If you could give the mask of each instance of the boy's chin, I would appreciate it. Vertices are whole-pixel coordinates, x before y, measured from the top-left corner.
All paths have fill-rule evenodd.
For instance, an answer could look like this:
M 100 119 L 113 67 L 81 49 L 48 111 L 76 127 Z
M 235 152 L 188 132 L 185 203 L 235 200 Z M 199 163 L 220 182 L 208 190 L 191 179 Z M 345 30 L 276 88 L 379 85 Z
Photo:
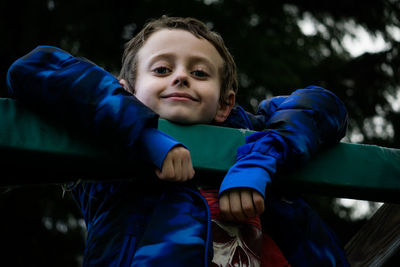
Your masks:
M 208 124 L 212 123 L 213 119 L 209 121 L 203 118 L 197 119 L 199 118 L 190 118 L 182 116 L 164 116 L 166 117 L 160 116 L 160 118 L 167 120 L 173 123 L 184 125 L 203 124 Z

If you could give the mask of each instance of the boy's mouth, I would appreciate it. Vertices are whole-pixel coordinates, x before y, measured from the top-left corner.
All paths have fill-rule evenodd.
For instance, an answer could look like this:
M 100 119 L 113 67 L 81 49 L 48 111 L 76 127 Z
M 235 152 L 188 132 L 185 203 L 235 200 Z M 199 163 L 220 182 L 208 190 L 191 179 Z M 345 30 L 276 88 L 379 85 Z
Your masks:
M 189 100 L 198 102 L 199 101 L 198 99 L 194 97 L 189 94 L 181 92 L 176 92 L 178 93 L 171 93 L 160 97 L 163 98 L 170 99 L 172 100 L 185 101 Z

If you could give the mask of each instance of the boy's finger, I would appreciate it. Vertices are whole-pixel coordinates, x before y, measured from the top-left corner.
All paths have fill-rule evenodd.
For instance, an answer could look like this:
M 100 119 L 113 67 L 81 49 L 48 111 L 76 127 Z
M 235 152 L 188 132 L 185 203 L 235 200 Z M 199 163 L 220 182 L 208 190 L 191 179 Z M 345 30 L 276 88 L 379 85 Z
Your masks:
M 240 192 L 236 190 L 232 190 L 229 195 L 229 197 L 230 209 L 233 216 L 237 221 L 242 221 L 246 219 L 246 217 L 242 209 L 240 196 Z
M 168 161 L 164 162 L 162 169 L 160 173 L 159 178 L 163 180 L 171 180 L 175 177 L 173 165 L 171 161 Z
M 234 221 L 234 219 L 231 213 L 230 208 L 229 197 L 229 193 L 223 193 L 220 198 L 219 200 L 219 204 L 221 215 L 222 216 L 224 220 L 230 221 Z
M 191 179 L 190 175 L 189 166 L 188 167 L 190 157 L 190 153 L 187 149 L 183 147 L 179 147 L 179 151 L 178 149 L 177 152 L 175 159 L 175 165 L 176 167 L 175 172 L 177 180 L 182 182 L 187 181 L 190 177 Z
M 192 179 L 194 177 L 195 173 L 192 162 L 191 157 L 190 155 L 188 161 L 189 171 L 189 179 Z
M 188 167 L 186 163 L 184 162 L 186 161 L 182 161 L 181 164 L 181 180 L 179 180 L 183 182 L 188 180 Z
M 244 191 L 240 191 L 241 204 L 243 212 L 244 213 L 246 217 L 251 218 L 255 217 L 257 215 L 256 213 L 256 209 L 253 203 L 253 199 L 252 192 L 248 190 L 242 190 Z
M 191 166 L 189 164 L 189 158 L 185 157 L 183 160 L 182 165 L 182 169 L 183 181 L 186 181 L 192 178 L 191 175 Z
M 263 196 L 258 192 L 257 191 L 253 191 L 252 194 L 252 198 L 253 202 L 257 215 L 259 215 L 263 213 L 265 209 L 265 205 Z
M 155 169 L 155 174 L 156 172 L 157 177 L 161 179 L 161 171 L 159 169 Z
M 190 151 L 187 150 L 187 153 L 184 158 L 184 162 L 185 170 L 186 180 L 188 180 L 192 179 L 194 175 L 194 171 L 191 159 Z
M 183 180 L 182 169 L 182 161 L 179 159 L 174 159 L 173 162 L 173 167 L 174 177 L 171 177 L 176 181 L 181 181 Z

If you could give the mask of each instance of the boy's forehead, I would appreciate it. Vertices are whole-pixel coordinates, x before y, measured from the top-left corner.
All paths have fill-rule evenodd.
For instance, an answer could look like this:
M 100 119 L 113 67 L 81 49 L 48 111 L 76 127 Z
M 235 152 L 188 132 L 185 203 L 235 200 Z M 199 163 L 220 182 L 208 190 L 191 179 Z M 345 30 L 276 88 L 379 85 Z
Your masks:
M 149 60 L 152 58 L 164 55 L 188 55 L 188 56 L 206 60 L 213 64 L 218 68 L 222 66 L 224 61 L 219 53 L 212 43 L 203 38 L 199 38 L 187 31 L 179 29 L 163 29 L 152 33 L 139 51 L 139 61 L 144 60 Z

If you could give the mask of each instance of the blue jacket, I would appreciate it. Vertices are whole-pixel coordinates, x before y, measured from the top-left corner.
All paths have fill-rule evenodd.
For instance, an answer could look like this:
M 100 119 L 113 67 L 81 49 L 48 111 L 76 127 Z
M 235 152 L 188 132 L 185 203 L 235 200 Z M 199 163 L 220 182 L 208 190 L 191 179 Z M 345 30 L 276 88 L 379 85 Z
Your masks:
M 245 128 L 260 131 L 247 137 L 246 144 L 238 149 L 237 160 L 222 181 L 220 192 L 237 187 L 247 187 L 255 189 L 265 196 L 266 208 L 264 224 L 268 232 L 279 246 L 291 265 L 296 266 L 348 266 L 343 250 L 335 236 L 309 207 L 299 198 L 284 199 L 272 191 L 265 195 L 266 186 L 274 179 L 275 173 L 280 170 L 294 168 L 310 158 L 318 149 L 338 142 L 345 134 L 347 123 L 347 113 L 341 101 L 330 91 L 314 86 L 297 90 L 289 96 L 275 97 L 262 102 L 256 115 L 248 113 L 238 106 L 233 110 L 223 127 Z M 207 266 L 212 257 L 209 210 L 206 201 L 191 184 L 163 183 L 150 174 L 133 182 L 83 183 L 73 188 L 73 195 L 82 211 L 88 231 L 83 265 L 150 266 Z M 148 154 L 150 144 L 149 131 L 153 136 L 169 139 L 156 131 L 158 116 L 121 87 L 115 77 L 87 60 L 75 57 L 55 47 L 41 46 L 19 59 L 11 66 L 7 76 L 7 83 L 11 96 L 31 107 L 48 112 L 60 119 L 68 121 L 100 138 L 114 137 L 127 152 L 131 160 L 139 160 L 142 154 Z M 172 140 L 161 155 L 161 159 L 153 160 L 154 165 L 161 166 L 163 157 L 176 142 Z

